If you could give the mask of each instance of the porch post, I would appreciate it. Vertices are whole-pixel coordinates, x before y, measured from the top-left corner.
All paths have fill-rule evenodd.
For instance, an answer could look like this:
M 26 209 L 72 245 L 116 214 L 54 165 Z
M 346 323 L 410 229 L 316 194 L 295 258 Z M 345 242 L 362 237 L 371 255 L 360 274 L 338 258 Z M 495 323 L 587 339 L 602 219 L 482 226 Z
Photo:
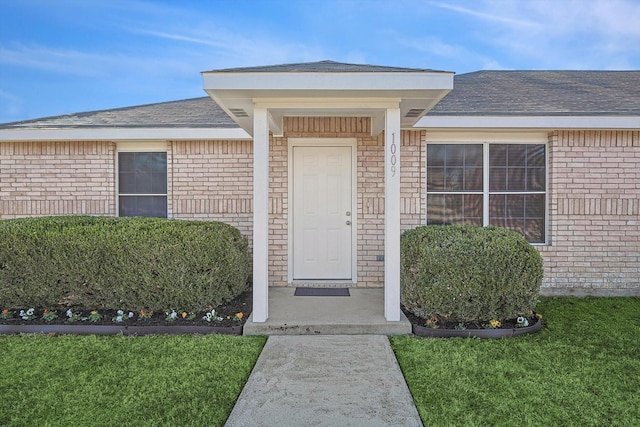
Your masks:
M 269 132 L 266 108 L 254 108 L 253 137 L 253 312 L 253 322 L 266 322 L 268 315 L 268 199 L 269 181 L 268 177 L 269 165 Z
M 384 297 L 385 317 L 387 321 L 400 321 L 400 144 L 400 109 L 396 108 L 386 109 L 385 138 L 385 240 L 384 245 L 385 249 L 384 276 Z

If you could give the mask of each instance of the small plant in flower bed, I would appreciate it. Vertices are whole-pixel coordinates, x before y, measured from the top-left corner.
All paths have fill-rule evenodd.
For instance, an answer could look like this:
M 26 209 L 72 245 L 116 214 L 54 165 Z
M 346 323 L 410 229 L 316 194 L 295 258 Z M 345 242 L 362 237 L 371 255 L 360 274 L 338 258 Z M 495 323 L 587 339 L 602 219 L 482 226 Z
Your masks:
M 96 310 L 92 310 L 87 317 L 90 322 L 95 323 L 99 322 L 102 318 L 102 315 Z
M 112 317 L 112 321 L 116 323 L 122 323 L 129 319 L 133 319 L 135 317 L 134 313 L 130 311 L 127 314 L 125 311 L 121 310 L 117 310 L 115 316 Z
M 42 319 L 46 322 L 50 322 L 59 317 L 56 311 L 51 311 L 47 309 L 45 309 L 43 310 Z
M 219 321 L 223 320 L 223 318 L 217 315 L 216 311 L 215 310 L 211 310 L 211 311 L 206 313 L 202 318 L 202 320 L 203 320 L 210 323 L 214 321 Z
M 142 319 L 149 319 L 153 317 L 154 311 L 152 310 L 147 310 L 143 308 L 139 310 L 139 318 Z
M 69 322 L 77 322 L 83 320 L 83 317 L 81 313 L 77 311 L 74 312 L 72 309 L 68 309 L 65 314 L 66 314 L 67 320 Z
M 19 314 L 21 319 L 26 320 L 31 320 L 35 318 L 36 317 L 34 308 L 29 308 L 31 309 L 24 310 L 20 310 Z
M 179 320 L 183 320 L 190 321 L 195 319 L 196 318 L 196 314 L 197 313 L 193 312 L 182 311 L 179 313 L 174 310 L 169 311 L 171 312 L 168 311 L 164 314 L 166 314 L 165 320 L 168 322 L 174 322 Z

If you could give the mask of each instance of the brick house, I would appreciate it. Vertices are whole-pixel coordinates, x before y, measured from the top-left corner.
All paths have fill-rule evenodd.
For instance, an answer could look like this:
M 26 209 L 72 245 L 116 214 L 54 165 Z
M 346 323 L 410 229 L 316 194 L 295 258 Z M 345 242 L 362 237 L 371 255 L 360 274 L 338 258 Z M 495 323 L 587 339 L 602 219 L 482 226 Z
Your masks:
M 541 253 L 545 262 L 544 295 L 640 295 L 640 71 L 482 71 L 455 76 L 447 71 L 322 62 L 219 70 L 202 73 L 208 97 L 0 124 L 0 218 L 66 214 L 167 216 L 172 218 L 220 220 L 236 226 L 249 238 L 253 249 L 253 322 L 265 322 L 268 317 L 269 286 L 329 284 L 383 288 L 385 320 L 400 320 L 399 285 L 400 233 L 421 224 L 461 223 L 504 226 L 521 232 Z

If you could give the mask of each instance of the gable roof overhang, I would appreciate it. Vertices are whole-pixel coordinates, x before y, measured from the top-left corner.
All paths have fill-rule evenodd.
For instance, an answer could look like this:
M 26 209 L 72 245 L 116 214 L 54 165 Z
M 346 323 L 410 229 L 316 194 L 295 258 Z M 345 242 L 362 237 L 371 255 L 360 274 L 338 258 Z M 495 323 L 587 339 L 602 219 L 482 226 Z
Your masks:
M 577 129 L 591 130 L 602 129 L 636 130 L 640 128 L 640 71 L 573 71 L 551 70 L 523 71 L 493 71 L 486 70 L 455 75 L 455 89 L 427 114 L 416 123 L 416 128 L 451 130 L 459 129 L 536 130 Z
M 240 68 L 202 72 L 204 89 L 227 114 L 246 132 L 253 135 L 253 112 L 256 107 L 267 108 L 269 115 L 269 129 L 275 135 L 282 135 L 283 118 L 289 116 L 317 116 L 321 117 L 342 116 L 372 117 L 372 134 L 379 134 L 384 128 L 384 115 L 387 108 L 400 108 L 401 127 L 411 127 L 453 89 L 453 73 L 432 70 L 337 63 L 332 61 L 321 61 L 315 63 L 293 64 L 279 66 Z
M 40 140 L 57 141 L 88 140 L 96 141 L 107 140 L 152 140 L 169 139 L 174 140 L 197 139 L 252 139 L 249 135 L 242 129 L 209 97 L 196 98 L 104 110 L 85 112 L 0 124 L 0 141 L 36 141 Z

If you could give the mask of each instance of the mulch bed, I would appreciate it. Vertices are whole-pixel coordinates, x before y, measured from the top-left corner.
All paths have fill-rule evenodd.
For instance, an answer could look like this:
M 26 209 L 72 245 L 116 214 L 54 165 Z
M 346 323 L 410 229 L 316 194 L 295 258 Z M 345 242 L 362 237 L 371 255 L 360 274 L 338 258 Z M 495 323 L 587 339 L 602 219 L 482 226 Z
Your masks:
M 223 319 L 209 322 L 202 320 L 208 312 L 196 312 L 192 319 L 182 318 L 182 313 L 178 312 L 175 321 L 167 321 L 167 312 L 154 313 L 150 318 L 141 318 L 138 312 L 134 312 L 133 318 L 129 319 L 127 311 L 122 322 L 113 322 L 118 315 L 117 310 L 98 310 L 102 317 L 99 321 L 93 322 L 88 320 L 90 310 L 74 310 L 73 312 L 86 320 L 69 321 L 64 309 L 57 309 L 58 317 L 50 321 L 42 320 L 43 309 L 36 309 L 32 320 L 23 320 L 18 315 L 21 309 L 12 309 L 13 317 L 9 319 L 0 319 L 0 333 L 21 333 L 42 332 L 46 333 L 107 334 L 143 335 L 154 334 L 180 334 L 185 333 L 242 335 L 243 326 L 252 310 L 252 291 L 248 290 L 235 299 L 216 308 L 216 315 Z M 487 329 L 484 325 L 472 322 L 462 325 L 456 322 L 438 322 L 438 328 L 426 328 L 427 320 L 415 315 L 402 306 L 402 310 L 412 324 L 414 334 L 421 336 L 446 337 L 455 336 L 475 336 L 493 338 L 519 335 L 538 331 L 543 323 L 535 314 L 528 316 L 529 326 L 525 328 L 517 328 L 516 319 L 504 321 L 500 327 L 495 329 Z M 243 313 L 239 320 L 237 313 Z M 186 313 L 189 318 L 194 313 Z
M 427 326 L 427 319 L 415 315 L 402 306 L 403 312 L 412 324 L 413 333 L 418 336 L 427 337 L 467 337 L 490 338 L 499 338 L 517 336 L 523 335 L 539 331 L 543 324 L 542 319 L 538 317 L 535 312 L 529 316 L 525 316 L 529 323 L 528 327 L 518 327 L 516 319 L 511 319 L 501 322 L 500 326 L 496 328 L 487 328 L 485 325 L 478 322 L 449 322 L 438 319 L 437 327 L 431 327 Z
M 66 314 L 66 308 L 56 310 L 58 317 L 49 321 L 42 320 L 43 308 L 35 309 L 31 320 L 25 320 L 19 317 L 20 309 L 11 309 L 13 317 L 9 319 L 0 319 L 0 333 L 42 332 L 47 333 L 92 333 L 102 334 L 121 333 L 129 335 L 196 333 L 217 333 L 241 335 L 243 326 L 252 310 L 252 293 L 250 289 L 233 300 L 217 307 L 215 311 L 220 320 L 213 320 L 209 322 L 203 319 L 208 313 L 204 311 L 188 313 L 184 319 L 181 312 L 177 310 L 177 317 L 172 321 L 167 321 L 167 312 L 154 312 L 150 318 L 142 318 L 139 311 L 133 312 L 133 317 L 129 319 L 129 311 L 125 312 L 122 322 L 113 321 L 120 314 L 115 310 L 97 310 L 102 318 L 94 322 L 89 320 L 91 310 L 80 310 L 72 309 L 78 320 L 70 321 Z

